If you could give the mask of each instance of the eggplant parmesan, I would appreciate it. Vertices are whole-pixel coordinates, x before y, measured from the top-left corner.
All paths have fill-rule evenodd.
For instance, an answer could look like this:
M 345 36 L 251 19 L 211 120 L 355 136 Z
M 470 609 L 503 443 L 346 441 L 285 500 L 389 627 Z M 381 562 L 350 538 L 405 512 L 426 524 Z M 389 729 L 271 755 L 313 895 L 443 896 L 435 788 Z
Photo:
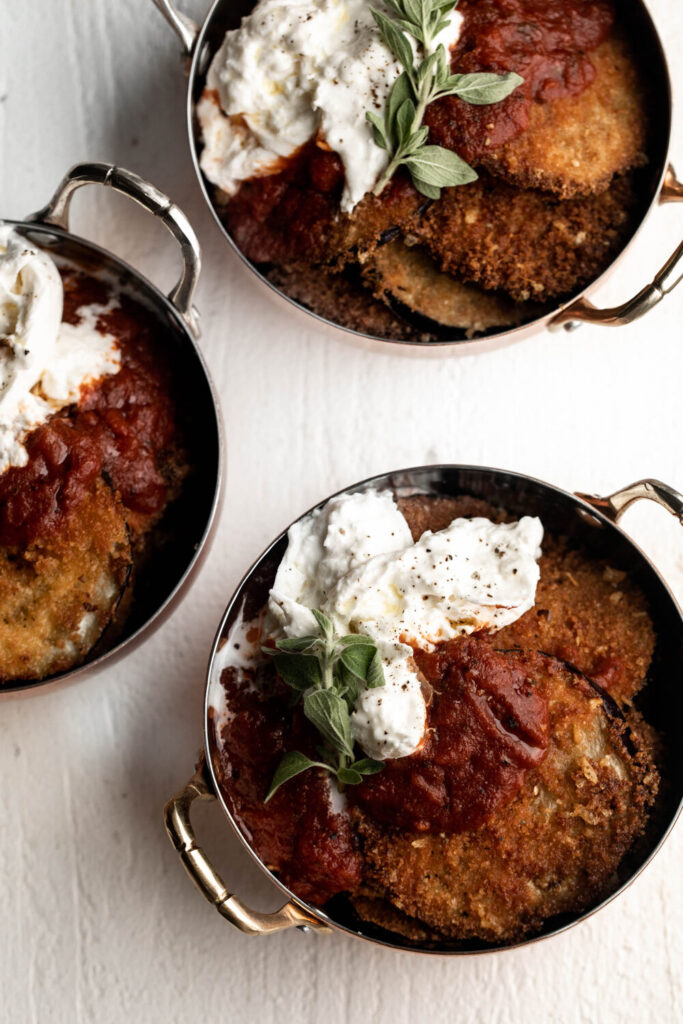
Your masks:
M 445 327 L 469 337 L 533 320 L 587 286 L 607 268 L 630 237 L 638 211 L 638 176 L 648 154 L 648 98 L 626 27 L 613 0 L 462 0 L 447 11 L 430 46 L 412 39 L 414 67 L 383 31 L 381 19 L 394 17 L 407 47 L 410 35 L 402 0 L 379 2 L 376 25 L 364 0 L 313 0 L 293 8 L 277 0 L 260 0 L 239 28 L 228 32 L 211 65 L 196 113 L 203 172 L 212 186 L 219 215 L 241 251 L 281 289 L 314 312 L 351 329 L 398 340 L 428 340 Z M 413 129 L 428 149 L 468 163 L 462 184 L 439 187 L 421 180 L 410 157 L 400 162 L 387 184 L 381 176 L 391 155 L 394 84 L 402 69 L 414 79 Z M 515 75 L 518 86 L 501 100 L 486 101 L 436 88 L 419 127 L 421 83 L 439 44 L 447 54 L 449 82 Z M 432 0 L 419 0 L 430 13 Z
M 344 899 L 361 920 L 415 941 L 511 943 L 536 932 L 548 919 L 591 906 L 617 888 L 622 862 L 645 829 L 659 783 L 656 735 L 633 703 L 646 680 L 656 638 L 643 594 L 625 572 L 561 537 L 544 533 L 539 520 L 527 516 L 515 523 L 505 511 L 475 498 L 407 497 L 372 491 L 340 496 L 293 526 L 264 613 L 235 627 L 217 656 L 210 692 L 210 753 L 225 801 L 256 854 L 298 897 L 317 906 Z M 384 666 L 383 683 L 372 677 L 358 651 L 374 651 Z M 319 706 L 335 703 L 337 693 L 346 702 L 347 726 L 336 711 L 333 728 Z M 322 678 L 315 667 L 316 650 L 324 650 Z M 348 696 L 349 673 L 362 677 Z M 343 668 L 327 670 L 340 650 Z
M 132 604 L 137 572 L 155 543 L 155 528 L 178 493 L 188 469 L 170 369 L 154 317 L 108 278 L 88 273 L 37 248 L 14 231 L 2 227 L 0 239 L 0 684 L 42 679 L 78 665 L 95 649 L 103 650 L 121 627 Z

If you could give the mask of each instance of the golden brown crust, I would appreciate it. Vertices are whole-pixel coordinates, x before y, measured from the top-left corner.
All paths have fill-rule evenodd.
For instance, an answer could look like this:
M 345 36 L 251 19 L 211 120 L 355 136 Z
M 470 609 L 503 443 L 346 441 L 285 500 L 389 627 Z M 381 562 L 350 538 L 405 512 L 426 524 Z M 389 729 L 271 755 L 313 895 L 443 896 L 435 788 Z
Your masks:
M 469 185 L 443 190 L 441 200 L 409 225 L 408 235 L 426 247 L 443 271 L 486 289 L 502 290 L 521 303 L 531 300 L 542 302 L 571 293 L 588 284 L 606 267 L 622 246 L 631 224 L 630 213 L 636 201 L 631 177 L 618 178 L 610 189 L 602 195 L 562 201 L 550 194 L 534 190 L 521 190 L 489 176 Z
M 535 606 L 515 623 L 496 634 L 496 647 L 518 647 L 528 650 L 541 650 L 567 660 L 600 684 L 620 703 L 629 703 L 644 683 L 654 650 L 655 634 L 643 594 L 627 575 L 604 560 L 588 560 L 582 552 L 574 550 L 563 541 L 547 536 L 544 541 L 541 562 L 541 577 L 537 590 Z
M 537 689 L 549 697 L 552 737 L 548 755 L 541 765 L 529 772 L 518 795 L 478 830 L 451 835 L 397 834 L 381 828 L 360 812 L 354 810 L 366 867 L 363 896 L 387 901 L 410 920 L 408 938 L 421 928 L 454 939 L 477 938 L 496 942 L 517 940 L 555 914 L 581 909 L 614 889 L 618 864 L 644 826 L 647 810 L 657 791 L 658 775 L 652 763 L 652 751 L 635 712 L 628 717 L 631 736 L 625 741 L 625 725 L 608 717 L 600 699 L 586 681 L 552 660 L 529 654 L 523 658 Z M 638 750 L 634 756 L 626 745 L 637 736 Z M 390 926 L 402 932 L 400 919 Z
M 509 143 L 493 151 L 482 163 L 487 170 L 522 188 L 539 188 L 553 192 L 562 198 L 591 195 L 606 190 L 615 174 L 646 164 L 647 126 L 646 96 L 630 47 L 622 34 L 617 33 L 590 54 L 597 75 L 591 85 L 580 95 L 532 106 L 529 129 Z
M 421 334 L 394 314 L 386 305 L 373 298 L 367 289 L 343 275 L 320 267 L 294 265 L 286 267 L 273 267 L 267 274 L 269 280 L 286 294 L 318 315 L 343 327 L 390 340 L 406 340 L 429 341 L 433 335 L 427 333 Z
M 423 494 L 417 494 L 398 498 L 397 503 L 410 528 L 414 541 L 418 540 L 427 529 L 436 532 L 447 528 L 455 518 L 469 518 L 480 517 L 487 518 L 494 522 L 506 522 L 510 518 L 506 511 L 493 505 L 487 501 L 467 495 L 462 495 L 457 497 L 435 496 Z
M 637 712 L 628 709 L 623 717 L 607 704 L 588 680 L 553 657 L 538 653 L 538 648 L 565 656 L 567 639 L 582 640 L 572 658 L 585 672 L 596 664 L 595 649 L 622 657 L 618 671 L 607 680 L 616 699 L 625 700 L 642 682 L 652 654 L 654 634 L 643 596 L 624 574 L 569 547 L 565 540 L 545 537 L 536 607 L 517 623 L 489 638 L 495 648 L 521 647 L 505 656 L 522 660 L 536 687 L 549 698 L 552 741 L 546 760 L 528 773 L 519 794 L 478 830 L 451 835 L 396 833 L 379 826 L 359 810 L 354 811 L 367 867 L 362 891 L 351 899 L 360 917 L 417 942 L 448 938 L 510 943 L 537 929 L 549 916 L 581 909 L 607 895 L 618 884 L 618 865 L 644 826 L 660 780 L 654 763 L 655 735 Z M 465 496 L 454 498 L 414 495 L 398 501 L 416 539 L 427 529 L 441 530 L 457 516 L 484 516 L 496 521 L 510 520 L 506 512 L 482 500 Z
M 82 661 L 112 620 L 117 610 L 122 593 L 130 578 L 132 559 L 128 532 L 121 502 L 103 480 L 98 478 L 90 495 L 73 511 L 60 532 L 37 540 L 24 551 L 0 548 L 0 682 L 41 678 L 70 668 Z
M 428 201 L 399 173 L 378 197 L 371 193 L 366 194 L 350 214 L 339 214 L 331 228 L 328 243 L 328 261 L 331 266 L 340 267 L 350 261 L 356 261 L 362 265 L 384 241 L 398 234 L 399 230 L 428 205 Z
M 365 262 L 363 275 L 370 285 L 376 298 L 386 302 L 398 301 L 413 312 L 430 319 L 444 326 L 464 330 L 469 338 L 491 329 L 516 326 L 526 319 L 541 315 L 542 307 L 529 303 L 516 303 L 503 293 L 487 291 L 456 279 L 450 275 L 439 271 L 435 263 L 422 248 L 405 246 L 401 241 L 394 241 L 375 249 Z

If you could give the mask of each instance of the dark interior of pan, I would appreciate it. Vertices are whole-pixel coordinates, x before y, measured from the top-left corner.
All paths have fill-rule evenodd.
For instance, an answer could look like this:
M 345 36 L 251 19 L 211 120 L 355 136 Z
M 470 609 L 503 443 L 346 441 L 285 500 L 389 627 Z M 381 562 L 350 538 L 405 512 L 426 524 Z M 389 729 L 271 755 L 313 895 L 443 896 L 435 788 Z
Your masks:
M 648 143 L 649 164 L 636 172 L 637 205 L 633 212 L 631 229 L 623 244 L 622 253 L 638 231 L 658 194 L 666 167 L 671 124 L 671 95 L 665 55 L 656 28 L 642 0 L 620 0 L 617 9 L 618 21 L 634 44 L 633 48 L 649 92 L 650 137 Z M 239 27 L 241 19 L 254 8 L 254 0 L 215 0 L 201 31 L 190 84 L 192 105 L 196 104 L 201 95 L 209 63 L 222 42 L 226 32 Z M 438 343 L 471 341 L 464 330 L 445 327 L 421 315 L 416 315 L 399 302 L 394 311 L 419 333 L 429 332 Z M 216 211 L 210 183 L 202 177 L 203 190 L 223 231 L 230 238 Z M 510 328 L 496 327 L 477 334 L 474 341 L 509 333 Z M 518 329 L 543 319 L 555 308 L 551 302 L 545 310 L 519 325 Z M 197 124 L 193 121 L 195 161 L 198 168 L 201 145 Z M 270 285 L 264 274 L 268 268 L 243 259 Z M 562 301 L 566 306 L 586 290 L 585 285 Z M 294 305 L 312 312 L 298 301 L 290 299 Z M 594 284 L 609 271 L 609 267 L 589 285 Z M 348 333 L 366 335 L 361 332 L 352 330 Z M 312 313 L 320 321 L 324 318 Z
M 16 229 L 50 253 L 67 260 L 89 273 L 96 275 L 103 272 L 115 278 L 122 290 L 150 311 L 159 325 L 159 335 L 168 349 L 182 431 L 191 470 L 178 499 L 172 503 L 150 537 L 150 555 L 136 571 L 134 599 L 124 625 L 114 636 L 107 629 L 85 661 L 85 666 L 92 666 L 113 650 L 133 639 L 141 630 L 170 600 L 186 575 L 209 530 L 216 504 L 220 473 L 220 435 L 217 406 L 203 362 L 179 317 L 157 289 L 120 260 L 93 244 L 69 235 L 57 228 L 19 225 Z M 72 670 L 40 680 L 15 681 L 2 687 L 2 693 L 33 688 L 66 677 L 79 669 Z
M 683 666 L 683 620 L 675 602 L 658 573 L 630 540 L 601 516 L 587 512 L 585 506 L 569 494 L 536 480 L 504 471 L 467 467 L 437 466 L 400 471 L 369 480 L 351 490 L 391 488 L 397 495 L 418 492 L 450 496 L 471 495 L 503 508 L 515 516 L 539 515 L 546 531 L 566 536 L 597 558 L 608 559 L 610 565 L 628 573 L 646 595 L 658 638 L 647 684 L 634 703 L 659 733 L 662 744 L 659 762 L 663 782 L 645 832 L 621 864 L 612 892 L 580 912 L 559 915 L 547 920 L 542 929 L 519 944 L 534 941 L 569 927 L 601 906 L 629 882 L 648 861 L 670 829 L 680 809 L 683 796 L 683 749 L 678 734 L 683 708 L 681 677 Z M 324 912 L 334 923 L 351 932 L 395 947 L 445 953 L 475 953 L 504 947 L 480 941 L 417 943 L 360 920 L 346 898 L 340 895 L 327 904 Z M 288 544 L 285 533 L 268 549 L 233 601 L 222 631 L 225 636 L 242 611 L 248 620 L 265 604 L 278 565 Z

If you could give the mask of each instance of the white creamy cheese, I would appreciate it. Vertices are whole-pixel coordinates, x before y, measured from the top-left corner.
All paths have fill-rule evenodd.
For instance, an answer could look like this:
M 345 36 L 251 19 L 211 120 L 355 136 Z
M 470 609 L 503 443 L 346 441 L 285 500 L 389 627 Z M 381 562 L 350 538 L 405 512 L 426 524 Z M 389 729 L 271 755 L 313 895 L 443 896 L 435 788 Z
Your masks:
M 78 399 L 82 386 L 120 369 L 120 352 L 113 336 L 100 334 L 96 328 L 97 317 L 115 307 L 115 299 L 106 306 L 93 304 L 79 309 L 80 322 L 76 325 L 62 324 L 63 289 L 60 275 L 53 260 L 8 226 L 0 226 L 0 474 L 11 466 L 24 466 L 28 458 L 23 442 L 27 434 L 46 420 L 55 412 Z
M 444 531 L 426 533 L 414 544 L 409 528 L 390 492 L 368 492 L 340 496 L 290 528 L 288 548 L 280 564 L 269 600 L 269 610 L 282 633 L 293 637 L 316 630 L 311 608 L 320 608 L 333 620 L 339 633 L 361 632 L 373 638 L 384 663 L 385 687 L 362 691 L 352 715 L 353 736 L 368 755 L 379 759 L 405 756 L 418 748 L 425 730 L 426 708 L 410 645 L 428 650 L 439 642 L 484 629 L 495 630 L 513 622 L 533 606 L 539 575 L 538 560 L 543 531 L 539 518 L 526 517 L 511 524 L 496 524 L 484 518 L 454 520 Z
M 386 152 L 376 145 L 365 117 L 367 109 L 381 114 L 392 86 L 402 69 L 381 38 L 367 0 L 260 0 L 238 29 L 228 32 L 209 69 L 205 92 L 196 109 L 204 144 L 200 165 L 211 182 L 231 195 L 245 179 L 278 171 L 279 162 L 316 135 L 342 158 L 346 178 L 341 203 L 342 210 L 349 212 L 379 179 L 389 160 Z M 434 41 L 448 49 L 458 40 L 463 16 L 454 11 L 449 14 L 449 24 Z M 377 9 L 388 12 L 381 0 L 376 0 Z

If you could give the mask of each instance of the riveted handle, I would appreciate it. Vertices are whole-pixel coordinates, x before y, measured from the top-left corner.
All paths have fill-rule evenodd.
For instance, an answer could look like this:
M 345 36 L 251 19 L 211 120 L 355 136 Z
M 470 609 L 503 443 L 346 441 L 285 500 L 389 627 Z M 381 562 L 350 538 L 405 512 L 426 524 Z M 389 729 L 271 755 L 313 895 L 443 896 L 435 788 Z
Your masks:
M 190 56 L 193 50 L 199 30 L 197 24 L 180 10 L 169 0 L 153 0 L 155 5 L 179 37 L 183 47 L 184 56 Z
M 602 309 L 595 307 L 587 298 L 580 298 L 563 309 L 551 320 L 548 326 L 549 330 L 554 331 L 559 329 L 572 330 L 584 322 L 604 326 L 621 326 L 632 322 L 644 315 L 677 286 L 683 277 L 683 243 L 682 241 L 651 283 L 641 290 L 638 294 L 619 306 Z M 677 202 L 683 201 L 683 184 L 677 178 L 673 167 L 669 164 L 659 197 L 660 203 Z
M 673 488 L 655 479 L 645 479 L 636 482 L 608 496 L 604 497 L 576 492 L 578 497 L 590 504 L 613 522 L 618 523 L 625 511 L 638 500 L 645 499 L 652 500 L 663 507 L 677 518 L 683 526 L 683 496 Z
M 183 273 L 168 297 L 193 334 L 198 337 L 200 332 L 198 315 L 193 305 L 193 298 L 201 266 L 201 254 L 197 237 L 186 216 L 167 196 L 153 185 L 132 172 L 104 163 L 82 163 L 70 168 L 47 205 L 27 218 L 29 222 L 58 226 L 68 232 L 70 205 L 74 192 L 85 185 L 94 184 L 108 186 L 130 198 L 160 219 L 180 245 L 183 262 Z
M 229 892 L 202 849 L 197 843 L 190 817 L 191 807 L 195 800 L 208 801 L 217 798 L 202 755 L 196 774 L 166 805 L 164 812 L 166 830 L 187 872 L 207 900 L 212 903 L 220 914 L 241 931 L 251 935 L 264 935 L 294 927 L 309 928 L 329 933 L 329 927 L 291 902 L 273 913 L 262 913 L 250 910 L 236 897 Z

